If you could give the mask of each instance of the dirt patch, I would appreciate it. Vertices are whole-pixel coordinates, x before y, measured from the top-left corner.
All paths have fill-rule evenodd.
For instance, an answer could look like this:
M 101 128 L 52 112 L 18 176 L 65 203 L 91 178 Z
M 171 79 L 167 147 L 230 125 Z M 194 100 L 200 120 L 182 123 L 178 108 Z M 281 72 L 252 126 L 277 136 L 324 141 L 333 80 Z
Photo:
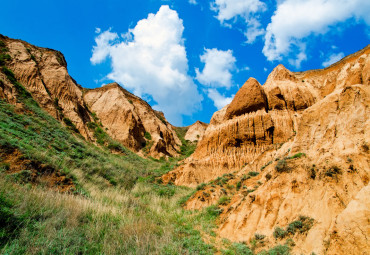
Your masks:
M 44 164 L 36 160 L 32 160 L 28 159 L 17 149 L 6 147 L 0 147 L 0 167 L 5 173 L 7 177 L 11 180 L 24 184 L 29 183 L 32 185 L 39 185 L 61 192 L 71 192 L 76 189 L 72 179 L 51 166 L 47 164 Z

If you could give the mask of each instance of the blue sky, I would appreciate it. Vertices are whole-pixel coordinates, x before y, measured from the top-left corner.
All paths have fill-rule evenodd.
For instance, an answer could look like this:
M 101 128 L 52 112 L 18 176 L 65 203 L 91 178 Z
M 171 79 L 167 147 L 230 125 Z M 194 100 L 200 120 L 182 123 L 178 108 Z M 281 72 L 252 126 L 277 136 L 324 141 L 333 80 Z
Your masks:
M 229 102 L 237 91 L 249 77 L 255 77 L 262 85 L 275 66 L 281 63 L 294 72 L 325 67 L 347 55 L 359 50 L 369 44 L 370 36 L 370 0 L 224 0 L 155 0 L 115 1 L 111 0 L 69 1 L 33 1 L 13 0 L 3 2 L 0 20 L 0 34 L 27 41 L 38 46 L 56 49 L 62 52 L 67 59 L 69 73 L 84 87 L 93 88 L 114 81 L 146 100 L 157 110 L 162 110 L 169 121 L 176 125 L 189 125 L 198 120 L 209 122 L 213 113 Z

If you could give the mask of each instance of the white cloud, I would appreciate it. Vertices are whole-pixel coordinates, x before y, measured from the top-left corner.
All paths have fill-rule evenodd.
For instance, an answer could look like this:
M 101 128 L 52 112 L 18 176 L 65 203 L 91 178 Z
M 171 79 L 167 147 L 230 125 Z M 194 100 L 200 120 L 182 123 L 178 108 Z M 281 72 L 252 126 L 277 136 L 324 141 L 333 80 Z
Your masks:
M 232 84 L 232 77 L 231 70 L 235 68 L 235 64 L 236 60 L 231 50 L 224 51 L 213 48 L 214 49 L 205 49 L 204 54 L 200 56 L 201 62 L 206 63 L 201 73 L 197 67 L 196 70 L 196 79 L 201 83 L 206 86 L 215 87 L 223 87 L 230 88 Z
M 200 104 L 202 97 L 198 92 L 192 78 L 188 76 L 188 62 L 182 34 L 184 29 L 183 24 L 176 11 L 172 10 L 167 6 L 162 6 L 156 14 L 149 14 L 147 18 L 139 21 L 135 27 L 128 32 L 133 36 L 128 36 L 124 32 L 124 39 L 119 39 L 118 33 L 113 33 L 108 30 L 98 35 L 95 40 L 97 45 L 93 47 L 93 53 L 91 59 L 91 63 L 95 64 L 100 63 L 109 57 L 111 61 L 112 72 L 106 77 L 116 81 L 129 90 L 139 96 L 144 96 L 149 95 L 158 104 L 153 107 L 164 112 L 168 120 L 176 125 L 182 125 L 182 115 L 190 115 L 200 108 Z
M 343 52 L 342 52 L 335 54 L 335 53 L 330 55 L 322 64 L 323 67 L 327 67 L 334 63 L 339 61 L 340 60 L 345 56 Z
M 96 28 L 95 31 L 95 33 L 99 34 L 101 32 L 101 28 Z
M 111 42 L 119 37 L 116 33 L 114 33 L 110 32 L 110 29 L 98 35 L 95 39 L 96 46 L 93 46 L 93 54 L 91 58 L 90 59 L 91 63 L 95 64 L 100 63 L 105 60 L 110 53 L 112 46 Z
M 230 27 L 231 25 L 225 22 L 229 21 L 234 22 L 240 17 L 245 23 L 246 27 L 245 35 L 247 39 L 247 43 L 253 43 L 258 36 L 263 35 L 265 31 L 264 31 L 259 20 L 258 14 L 264 12 L 267 8 L 266 4 L 261 1 L 257 0 L 216 0 L 211 3 L 211 9 L 217 13 L 216 18 L 223 24 Z
M 324 34 L 330 29 L 341 22 L 351 19 L 356 22 L 364 22 L 370 25 L 370 1 L 362 0 L 280 0 L 277 9 L 271 19 L 271 23 L 266 27 L 265 42 L 263 52 L 269 61 L 278 60 L 288 56 L 293 52 L 298 52 L 291 60 L 294 66 L 299 66 L 301 62 L 307 59 L 305 52 L 306 43 L 303 40 L 310 35 L 317 35 Z
M 199 3 L 195 0 L 188 0 L 189 3 L 195 5 L 197 5 Z
M 207 92 L 209 98 L 213 100 L 215 106 L 218 110 L 222 108 L 228 104 L 230 104 L 235 95 L 233 95 L 230 97 L 225 97 L 225 96 L 220 94 L 216 89 L 208 89 Z

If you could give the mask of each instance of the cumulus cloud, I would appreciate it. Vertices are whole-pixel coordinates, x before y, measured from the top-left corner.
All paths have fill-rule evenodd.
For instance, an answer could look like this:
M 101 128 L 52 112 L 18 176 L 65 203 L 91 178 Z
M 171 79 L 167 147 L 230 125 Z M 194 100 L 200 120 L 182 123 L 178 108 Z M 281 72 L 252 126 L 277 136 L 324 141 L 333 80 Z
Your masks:
M 263 53 L 269 61 L 280 60 L 284 57 L 289 56 L 291 58 L 290 62 L 294 65 L 298 67 L 302 61 L 307 59 L 305 52 L 306 44 L 304 40 L 307 36 L 324 34 L 338 23 L 351 19 L 355 22 L 364 22 L 369 25 L 370 23 L 370 1 L 362 0 L 282 0 L 278 2 L 277 9 L 271 19 L 271 23 L 266 27 L 265 41 Z M 299 52 L 293 56 L 289 55 L 293 52 Z
M 234 97 L 234 95 L 233 95 L 230 97 L 226 97 L 223 95 L 222 95 L 215 89 L 210 88 L 210 89 L 207 90 L 208 97 L 213 100 L 215 106 L 218 110 L 231 103 L 231 102 Z
M 247 43 L 253 43 L 257 37 L 264 34 L 264 30 L 261 25 L 258 15 L 263 12 L 267 10 L 266 4 L 261 1 L 257 0 L 216 0 L 211 3 L 211 9 L 217 13 L 216 17 L 221 23 L 225 25 L 230 25 L 227 21 L 235 22 L 240 17 L 246 25 L 245 33 L 244 33 L 247 39 Z
M 139 21 L 135 27 L 121 36 L 108 30 L 100 34 L 95 38 L 96 46 L 93 47 L 91 61 L 92 64 L 98 64 L 108 58 L 111 60 L 112 71 L 107 76 L 107 78 L 116 81 L 129 90 L 139 96 L 149 96 L 157 103 L 153 108 L 164 112 L 168 120 L 177 125 L 182 125 L 182 115 L 190 115 L 200 108 L 200 104 L 202 97 L 199 93 L 191 77 L 188 76 L 188 62 L 182 36 L 184 28 L 182 20 L 179 17 L 177 12 L 165 5 L 161 7 L 156 14 L 149 14 L 147 18 Z
M 189 3 L 195 5 L 197 5 L 198 4 L 196 0 L 188 0 Z
M 345 56 L 343 52 L 339 52 L 341 53 L 335 53 L 330 55 L 322 64 L 323 67 L 327 67 L 334 63 L 339 61 L 340 60 Z
M 198 68 L 196 68 L 196 79 L 202 84 L 206 86 L 215 87 L 223 87 L 230 88 L 232 83 L 232 77 L 231 70 L 235 68 L 235 64 L 236 60 L 231 50 L 224 51 L 213 48 L 214 49 L 205 49 L 204 54 L 200 56 L 201 63 L 205 63 L 204 69 L 200 72 Z

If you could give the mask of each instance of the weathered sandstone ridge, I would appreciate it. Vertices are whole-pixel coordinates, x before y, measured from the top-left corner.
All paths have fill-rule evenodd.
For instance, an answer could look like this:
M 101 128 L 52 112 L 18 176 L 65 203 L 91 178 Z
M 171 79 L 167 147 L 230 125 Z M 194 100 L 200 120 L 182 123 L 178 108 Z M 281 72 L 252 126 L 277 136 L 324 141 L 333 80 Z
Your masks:
M 370 167 L 370 46 L 345 58 L 325 69 L 302 72 L 291 72 L 281 65 L 277 66 L 269 76 L 265 84 L 261 86 L 253 79 L 248 80 L 229 105 L 215 113 L 203 137 L 192 156 L 185 160 L 181 166 L 163 177 L 164 182 L 171 181 L 178 185 L 196 186 L 201 183 L 207 183 L 186 202 L 185 209 L 198 209 L 212 205 L 219 206 L 220 212 L 218 235 L 239 242 L 254 243 L 257 252 L 279 244 L 285 244 L 289 238 L 296 244 L 291 246 L 294 254 L 368 254 L 370 249 L 369 235 L 370 201 L 369 185 Z M 275 231 L 279 226 L 283 232 Z
M 195 123 L 190 126 L 189 126 L 184 138 L 192 142 L 201 140 L 203 137 L 208 124 L 204 123 L 200 121 L 196 121 Z
M 123 144 L 133 149 L 138 152 L 144 148 L 148 149 L 148 154 L 157 158 L 164 156 L 174 156 L 178 154 L 179 146 L 181 142 L 172 127 L 165 119 L 163 113 L 153 110 L 150 105 L 138 97 L 125 90 L 116 83 L 112 83 L 99 88 L 87 91 L 84 95 L 84 99 L 89 107 L 98 117 L 107 129 L 108 134 Z M 150 137 L 145 138 L 145 133 L 150 134 Z
M 34 46 L 21 40 L 16 40 L 0 35 L 0 39 L 6 52 L 10 58 L 6 63 L 6 67 L 13 72 L 16 79 L 21 84 L 29 91 L 38 104 L 51 115 L 62 122 L 74 126 L 79 133 L 88 140 L 95 141 L 94 130 L 89 123 L 94 122 L 102 127 L 110 136 L 135 152 L 155 157 L 176 156 L 181 142 L 172 128 L 165 119 L 163 114 L 154 110 L 144 101 L 125 90 L 117 84 L 111 84 L 106 87 L 90 90 L 82 88 L 68 73 L 66 61 L 62 53 L 54 50 Z M 17 92 L 14 86 L 4 73 L 0 71 L 0 97 L 16 105 Z

